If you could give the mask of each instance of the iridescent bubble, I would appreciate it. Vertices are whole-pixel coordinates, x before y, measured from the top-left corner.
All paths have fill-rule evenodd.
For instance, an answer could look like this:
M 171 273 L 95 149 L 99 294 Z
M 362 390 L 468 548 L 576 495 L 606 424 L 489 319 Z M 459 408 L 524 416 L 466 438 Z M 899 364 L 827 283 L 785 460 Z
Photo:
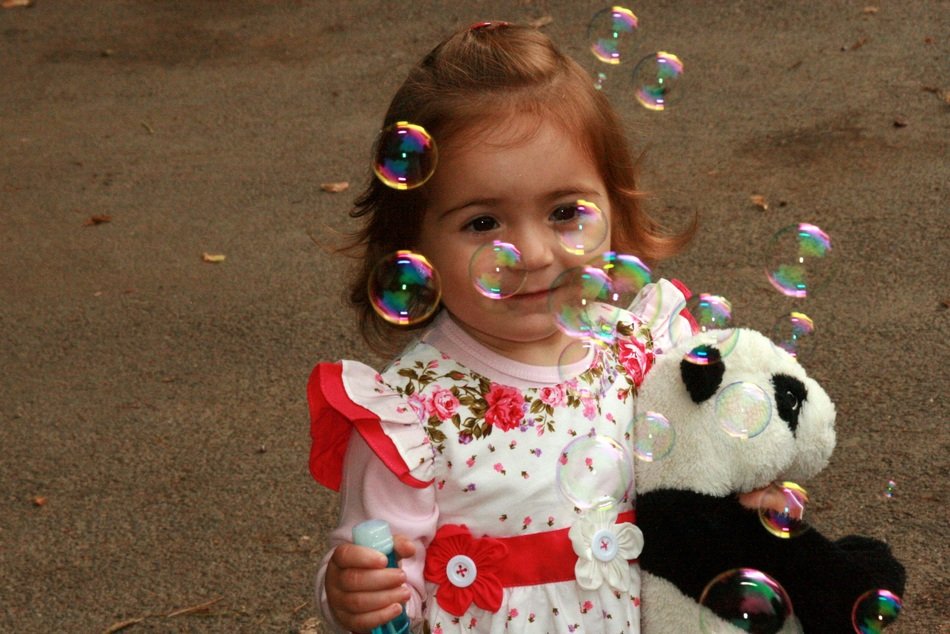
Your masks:
M 385 128 L 380 134 L 376 144 L 376 152 L 373 168 L 376 175 L 382 183 L 394 189 L 405 190 L 416 188 L 425 183 L 433 175 L 438 159 L 438 153 L 434 140 L 423 127 L 404 121 L 400 121 Z
M 721 573 L 706 585 L 700 597 L 700 603 L 706 610 L 700 610 L 700 630 L 705 634 L 716 634 L 736 631 L 732 628 L 759 634 L 775 634 L 781 631 L 789 619 L 793 618 L 791 602 L 785 590 L 775 579 L 760 571 L 749 568 L 738 568 Z
M 596 72 L 594 78 L 595 79 L 594 84 L 595 89 L 599 91 L 604 89 L 607 82 L 608 77 L 606 73 L 602 72 Z
M 632 462 L 626 449 L 612 438 L 602 435 L 588 435 L 578 437 L 566 445 L 561 452 L 557 463 L 556 480 L 561 492 L 580 510 L 606 510 L 616 505 L 626 497 L 630 490 L 633 478 Z
M 607 275 L 610 281 L 610 291 L 606 303 L 626 310 L 643 287 L 651 281 L 651 269 L 638 258 L 632 255 L 620 254 L 613 251 L 608 251 L 588 261 L 588 265 L 603 270 Z
M 499 241 L 494 241 L 483 245 L 474 252 L 469 265 L 469 271 L 470 277 L 477 291 L 483 295 L 492 299 L 502 299 L 512 296 L 522 288 L 527 276 L 527 270 L 521 266 L 521 252 L 512 244 Z
M 765 528 L 773 535 L 780 538 L 789 538 L 798 536 L 809 527 L 804 519 L 805 508 L 809 500 L 806 490 L 794 482 L 773 482 L 768 488 L 763 498 L 763 504 L 759 509 L 759 518 Z M 775 500 L 780 497 L 785 500 L 782 510 L 778 510 L 767 504 L 767 500 L 771 499 Z
M 893 498 L 896 490 L 896 482 L 893 480 L 888 480 L 885 489 L 885 497 L 889 499 Z
M 706 293 L 698 293 L 690 297 L 682 307 L 674 312 L 681 312 L 682 308 L 691 316 L 698 329 L 694 347 L 684 355 L 684 359 L 694 364 L 705 365 L 723 358 L 733 351 L 738 341 L 739 331 L 732 328 L 733 313 L 731 303 L 722 296 Z M 675 322 L 671 322 L 670 337 L 674 344 L 678 344 L 687 334 L 675 328 Z M 718 352 L 718 356 L 709 354 L 713 348 Z
M 645 108 L 654 111 L 663 111 L 680 98 L 682 91 L 682 83 L 684 71 L 683 63 L 677 56 L 671 53 L 661 51 L 643 57 L 637 64 L 633 72 L 634 96 L 638 103 Z
M 555 230 L 564 249 L 574 255 L 583 255 L 593 252 L 602 245 L 608 234 L 608 222 L 605 214 L 595 203 L 584 200 L 578 200 L 573 203 L 561 206 L 558 210 L 560 216 L 554 226 Z
M 766 255 L 766 275 L 773 287 L 784 295 L 797 298 L 805 298 L 809 296 L 827 280 L 830 274 L 832 246 L 830 237 L 818 227 L 811 224 L 802 223 L 783 228 L 772 237 L 768 245 Z
M 610 278 L 607 272 L 596 267 L 584 266 L 566 270 L 555 279 L 549 295 L 549 309 L 554 316 L 557 327 L 567 335 L 575 337 L 596 337 L 609 342 L 614 336 L 619 310 L 608 303 L 613 293 Z
M 371 303 L 377 314 L 388 322 L 399 325 L 411 325 L 423 321 L 429 317 L 438 309 L 441 296 L 440 279 L 436 271 L 424 256 L 407 250 L 400 250 L 381 259 L 375 266 L 371 273 L 368 285 L 368 292 Z
M 901 597 L 885 589 L 875 589 L 867 592 L 857 599 L 852 609 L 852 624 L 857 634 L 878 634 L 897 619 L 901 611 L 903 605 Z
M 773 343 L 793 356 L 797 357 L 815 330 L 814 321 L 804 313 L 793 311 L 778 318 L 772 327 L 770 337 Z
M 667 418 L 658 412 L 646 411 L 636 415 L 631 423 L 630 436 L 632 443 L 634 457 L 647 462 L 653 462 L 665 458 L 672 451 L 675 440 L 675 431 Z
M 608 9 L 601 10 L 593 16 L 588 27 L 588 38 L 591 43 L 590 49 L 596 59 L 601 62 L 614 65 L 619 64 L 631 49 L 634 34 L 638 26 L 638 20 L 635 14 L 629 9 L 619 6 L 614 6 Z
M 558 365 L 559 376 L 562 382 L 576 379 L 576 393 L 581 398 L 600 398 L 612 387 L 618 375 L 615 361 L 615 357 L 607 344 L 601 340 L 588 338 L 572 339 L 559 356 Z M 581 373 L 576 372 L 577 364 L 583 360 L 590 360 Z
M 718 424 L 725 432 L 734 437 L 745 439 L 751 438 L 761 433 L 767 426 L 771 418 L 772 406 L 770 397 L 764 390 L 754 383 L 741 381 L 732 383 L 721 390 L 716 399 L 715 406 L 715 413 Z

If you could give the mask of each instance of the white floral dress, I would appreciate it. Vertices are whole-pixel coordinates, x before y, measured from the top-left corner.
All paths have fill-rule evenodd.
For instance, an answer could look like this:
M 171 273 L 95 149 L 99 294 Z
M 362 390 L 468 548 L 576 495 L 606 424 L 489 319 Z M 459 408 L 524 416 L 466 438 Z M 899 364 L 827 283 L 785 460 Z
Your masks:
M 635 314 L 624 311 L 614 342 L 590 355 L 590 366 L 565 382 L 517 389 L 469 369 L 422 340 L 414 344 L 380 374 L 357 362 L 344 361 L 341 368 L 347 395 L 376 426 L 344 411 L 380 458 L 408 485 L 434 488 L 439 526 L 425 552 L 426 603 L 424 607 L 426 631 L 443 634 L 450 632 L 639 632 L 640 579 L 636 559 L 643 542 L 634 522 L 632 501 L 624 495 L 615 505 L 590 510 L 571 489 L 565 447 L 624 447 L 629 458 L 629 429 L 635 413 L 636 390 L 658 351 L 652 333 Z M 675 313 L 662 320 L 665 336 Z M 627 483 L 632 496 L 632 469 Z

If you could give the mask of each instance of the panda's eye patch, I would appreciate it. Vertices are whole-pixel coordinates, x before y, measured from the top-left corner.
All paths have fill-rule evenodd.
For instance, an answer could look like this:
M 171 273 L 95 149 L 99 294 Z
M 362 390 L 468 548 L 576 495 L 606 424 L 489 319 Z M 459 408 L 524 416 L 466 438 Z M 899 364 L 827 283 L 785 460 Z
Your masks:
M 774 394 L 779 416 L 788 423 L 790 429 L 794 432 L 798 424 L 798 419 L 802 405 L 807 398 L 807 391 L 803 383 L 797 378 L 783 374 L 777 374 L 772 377 L 772 382 L 775 390 Z

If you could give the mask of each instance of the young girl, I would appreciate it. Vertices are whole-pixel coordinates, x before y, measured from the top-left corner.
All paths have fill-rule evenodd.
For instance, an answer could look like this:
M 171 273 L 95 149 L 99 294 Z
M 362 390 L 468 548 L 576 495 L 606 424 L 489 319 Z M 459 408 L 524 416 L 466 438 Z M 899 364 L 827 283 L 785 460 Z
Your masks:
M 668 236 L 640 210 L 632 160 L 621 122 L 586 72 L 536 29 L 486 22 L 453 34 L 425 57 L 394 96 L 383 126 L 405 120 L 425 128 L 438 143 L 439 161 L 433 177 L 417 190 L 397 191 L 375 180 L 358 202 L 354 215 L 366 219 L 359 241 L 364 263 L 350 290 L 369 340 L 390 343 L 394 335 L 372 309 L 366 288 L 372 267 L 383 255 L 406 248 L 426 256 L 442 278 L 441 309 L 382 373 L 355 361 L 317 365 L 307 386 L 312 422 L 311 472 L 318 481 L 342 492 L 341 516 L 317 579 L 317 594 L 325 621 L 342 630 L 365 632 L 396 617 L 404 603 L 411 619 L 432 632 L 639 632 L 639 577 L 636 559 L 642 544 L 629 498 L 604 511 L 584 511 L 555 484 L 567 444 L 584 436 L 608 437 L 622 444 L 635 407 L 636 387 L 670 337 L 694 329 L 686 314 L 673 312 L 689 292 L 665 280 L 645 286 L 622 317 L 608 354 L 578 354 L 565 365 L 561 355 L 573 340 L 558 328 L 547 304 L 552 285 L 561 274 L 611 250 L 654 262 L 681 249 L 689 235 Z M 525 280 L 520 291 L 504 300 L 480 294 L 469 279 L 469 263 L 476 249 L 498 239 L 520 248 Z M 607 239 L 596 249 L 578 256 L 562 247 L 553 229 L 573 215 L 578 198 L 596 204 L 610 221 Z M 352 526 L 370 517 L 388 520 L 394 532 L 402 569 L 387 569 L 385 556 L 350 543 Z

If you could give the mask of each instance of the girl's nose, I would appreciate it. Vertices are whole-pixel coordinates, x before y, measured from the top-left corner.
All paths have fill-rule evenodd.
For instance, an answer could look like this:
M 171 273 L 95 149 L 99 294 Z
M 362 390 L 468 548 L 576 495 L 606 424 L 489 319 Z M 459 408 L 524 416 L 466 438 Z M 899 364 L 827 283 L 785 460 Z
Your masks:
M 529 272 L 542 269 L 553 263 L 555 259 L 555 250 L 558 246 L 557 236 L 549 227 L 529 228 L 519 231 L 517 235 L 513 237 L 512 242 L 519 250 L 521 254 L 521 265 L 523 269 Z

